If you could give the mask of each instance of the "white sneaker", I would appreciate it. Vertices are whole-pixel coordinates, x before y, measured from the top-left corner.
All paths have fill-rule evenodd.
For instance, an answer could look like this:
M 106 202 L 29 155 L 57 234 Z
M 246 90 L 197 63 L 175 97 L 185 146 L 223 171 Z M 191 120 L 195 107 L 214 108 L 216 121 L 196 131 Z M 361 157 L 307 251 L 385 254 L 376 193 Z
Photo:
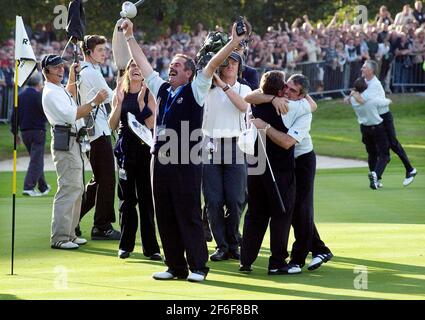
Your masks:
M 403 186 L 407 186 L 411 184 L 414 180 L 415 176 L 416 176 L 417 172 L 416 168 L 412 168 L 414 169 L 410 172 L 406 174 L 406 177 L 403 182 Z
M 87 242 L 87 240 L 83 238 L 78 238 L 79 237 L 75 238 L 72 242 L 75 244 L 80 245 L 85 245 Z
M 66 249 L 64 250 L 78 249 L 79 247 L 79 245 L 73 242 L 69 241 L 58 241 L 51 245 L 51 248 L 56 249 Z
M 326 263 L 333 258 L 333 254 L 331 253 L 327 253 L 325 254 L 319 254 L 313 258 L 309 265 L 308 266 L 308 270 L 312 271 L 318 268 L 324 263 Z
M 191 272 L 187 279 L 190 282 L 201 282 L 205 280 L 206 278 L 206 274 L 204 272 L 200 271 L 193 271 L 195 272 Z
M 23 190 L 22 194 L 26 196 L 35 197 L 40 197 L 42 194 L 38 191 L 33 189 L 31 190 Z
M 178 276 L 173 273 L 174 272 L 169 269 L 167 271 L 154 273 L 152 276 L 155 280 L 165 280 L 182 279 L 186 279 L 187 276 L 180 275 Z
M 49 193 L 51 190 L 51 186 L 49 185 L 47 185 L 47 189 L 43 192 L 40 192 L 41 197 L 42 196 L 46 196 L 45 195 L 49 194 Z
M 383 188 L 383 184 L 382 184 L 381 180 L 378 180 L 377 187 L 379 188 Z
M 302 270 L 300 266 L 301 265 L 295 264 L 289 264 L 288 267 L 288 274 L 297 274 L 302 272 Z

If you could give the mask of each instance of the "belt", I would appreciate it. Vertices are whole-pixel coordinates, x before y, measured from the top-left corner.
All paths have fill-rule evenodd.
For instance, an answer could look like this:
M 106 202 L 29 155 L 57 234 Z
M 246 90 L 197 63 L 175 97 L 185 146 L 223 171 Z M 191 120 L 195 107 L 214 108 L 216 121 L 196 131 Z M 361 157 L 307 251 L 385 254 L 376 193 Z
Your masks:
M 383 123 L 379 123 L 381 124 L 367 126 L 362 124 L 361 126 L 364 128 L 366 128 L 374 130 L 383 126 Z

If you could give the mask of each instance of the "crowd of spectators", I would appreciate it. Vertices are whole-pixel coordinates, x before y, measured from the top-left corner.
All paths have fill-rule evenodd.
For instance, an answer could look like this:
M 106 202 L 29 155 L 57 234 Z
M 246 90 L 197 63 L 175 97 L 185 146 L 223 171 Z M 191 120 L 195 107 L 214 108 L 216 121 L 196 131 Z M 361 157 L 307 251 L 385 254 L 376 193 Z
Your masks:
M 347 17 L 343 23 L 337 24 L 337 14 L 327 26 L 322 23 L 314 25 L 306 15 L 295 20 L 291 25 L 287 22 L 269 27 L 263 36 L 252 33 L 246 58 L 246 64 L 256 68 L 261 72 L 273 69 L 281 69 L 289 73 L 302 72 L 310 78 L 314 92 L 329 92 L 348 88 L 359 75 L 361 64 L 368 58 L 374 59 L 379 65 L 378 75 L 387 92 L 393 91 L 397 92 L 414 89 L 399 84 L 412 83 L 421 84 L 425 83 L 425 73 L 423 66 L 425 59 L 425 14 L 421 1 L 416 1 L 412 9 L 407 3 L 394 18 L 385 6 L 381 6 L 379 12 L 373 22 L 367 22 L 362 25 L 350 23 Z M 187 33 L 183 31 L 182 25 L 178 25 L 173 33 L 170 27 L 164 36 L 151 43 L 144 42 L 142 32 L 138 38 L 139 42 L 155 70 L 165 79 L 168 75 L 168 68 L 171 57 L 178 53 L 182 53 L 195 57 L 208 33 L 200 22 L 194 31 Z M 14 58 L 14 40 L 10 39 L 3 44 L 0 49 L 0 105 L 11 105 L 13 88 Z M 61 54 L 66 44 L 66 40 L 58 41 L 55 33 L 49 25 L 38 25 L 33 29 L 26 27 L 35 53 L 39 60 L 46 54 L 54 53 Z M 111 44 L 107 43 L 108 58 L 102 70 L 107 82 L 113 87 L 117 70 L 113 63 Z M 72 57 L 73 50 L 72 46 L 67 49 L 65 57 Z M 0 119 L 5 117 L 5 112 L 8 108 L 2 107 Z M 220 26 L 216 26 L 216 31 L 224 31 Z

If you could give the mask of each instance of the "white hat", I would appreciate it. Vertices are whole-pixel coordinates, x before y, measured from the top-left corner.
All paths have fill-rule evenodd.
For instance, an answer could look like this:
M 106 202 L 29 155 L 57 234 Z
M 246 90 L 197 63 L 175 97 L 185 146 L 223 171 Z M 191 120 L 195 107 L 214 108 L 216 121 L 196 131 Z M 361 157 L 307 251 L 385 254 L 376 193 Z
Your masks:
M 249 129 L 245 130 L 239 135 L 238 142 L 238 147 L 245 153 L 250 155 L 254 155 L 255 149 L 255 144 L 257 137 L 258 133 L 257 129 L 254 124 Z

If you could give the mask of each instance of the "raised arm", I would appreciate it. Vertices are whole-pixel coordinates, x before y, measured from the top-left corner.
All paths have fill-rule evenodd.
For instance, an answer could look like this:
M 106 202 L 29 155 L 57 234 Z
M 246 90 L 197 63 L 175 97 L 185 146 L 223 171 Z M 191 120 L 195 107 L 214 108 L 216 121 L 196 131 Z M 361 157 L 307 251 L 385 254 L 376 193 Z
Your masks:
M 65 88 L 68 92 L 70 92 L 76 102 L 77 93 L 76 86 L 76 71 L 78 72 L 80 71 L 80 67 L 79 63 L 73 63 L 70 67 L 68 81 Z
M 236 32 L 236 22 L 232 29 L 232 37 L 231 41 L 226 44 L 216 55 L 214 55 L 202 72 L 206 78 L 212 78 L 213 74 L 216 70 L 225 60 L 231 54 L 234 49 L 238 47 L 240 42 L 247 36 L 245 34 L 238 36 Z M 244 24 L 244 28 L 246 32 L 246 27 Z
M 133 24 L 130 20 L 126 19 L 123 23 L 121 27 L 124 31 L 124 35 L 126 38 L 128 47 L 131 55 L 134 60 L 138 66 L 141 70 L 142 74 L 145 79 L 154 71 L 148 60 L 143 52 L 143 51 L 137 42 L 134 37 L 133 30 Z

